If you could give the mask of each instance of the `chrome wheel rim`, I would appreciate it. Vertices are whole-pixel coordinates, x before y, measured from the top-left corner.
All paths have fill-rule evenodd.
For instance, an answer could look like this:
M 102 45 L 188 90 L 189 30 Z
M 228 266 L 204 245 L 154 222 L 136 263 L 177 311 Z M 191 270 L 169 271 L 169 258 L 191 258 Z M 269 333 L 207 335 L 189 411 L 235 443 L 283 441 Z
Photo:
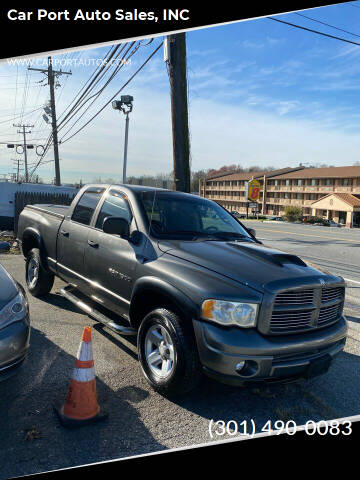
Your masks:
M 167 378 L 172 374 L 174 367 L 175 351 L 173 342 L 168 331 L 162 325 L 154 325 L 149 328 L 145 338 L 145 356 L 147 364 L 151 372 L 157 377 L 163 379 Z
M 39 271 L 39 266 L 35 259 L 33 257 L 29 262 L 28 266 L 27 277 L 27 283 L 30 288 L 32 288 L 36 283 L 38 279 Z

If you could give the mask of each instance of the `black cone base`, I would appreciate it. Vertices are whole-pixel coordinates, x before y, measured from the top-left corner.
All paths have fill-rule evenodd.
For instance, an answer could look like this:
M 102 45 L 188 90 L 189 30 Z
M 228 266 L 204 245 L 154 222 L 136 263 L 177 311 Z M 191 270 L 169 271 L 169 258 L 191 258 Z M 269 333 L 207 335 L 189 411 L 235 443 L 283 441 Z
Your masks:
M 70 418 L 64 415 L 61 411 L 63 406 L 61 402 L 56 402 L 53 406 L 55 412 L 62 426 L 66 428 L 73 429 L 99 422 L 108 418 L 108 413 L 103 411 L 100 407 L 99 413 L 95 416 L 91 418 L 84 420 L 78 420 Z

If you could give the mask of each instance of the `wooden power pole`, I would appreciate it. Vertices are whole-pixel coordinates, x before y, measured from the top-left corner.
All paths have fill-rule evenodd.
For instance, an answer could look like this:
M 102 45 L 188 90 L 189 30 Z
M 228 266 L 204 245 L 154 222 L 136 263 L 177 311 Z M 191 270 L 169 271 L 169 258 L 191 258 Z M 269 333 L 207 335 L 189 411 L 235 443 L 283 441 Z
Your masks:
M 189 163 L 190 152 L 188 118 L 187 85 L 186 62 L 186 38 L 185 33 L 180 33 L 167 36 L 165 50 L 165 59 L 168 63 L 171 94 L 172 131 L 173 137 L 173 152 L 174 178 L 175 190 L 186 192 L 190 192 L 190 161 Z
M 52 60 L 50 55 L 48 58 L 48 68 L 44 69 L 28 67 L 28 70 L 32 70 L 39 71 L 46 74 L 48 79 L 48 83 L 50 88 L 50 106 L 51 110 L 52 130 L 52 135 L 54 151 L 55 173 L 55 185 L 60 186 L 61 184 L 60 168 L 59 155 L 58 142 L 57 121 L 56 117 L 55 94 L 55 78 L 61 75 L 71 75 L 71 72 L 57 71 L 52 69 Z

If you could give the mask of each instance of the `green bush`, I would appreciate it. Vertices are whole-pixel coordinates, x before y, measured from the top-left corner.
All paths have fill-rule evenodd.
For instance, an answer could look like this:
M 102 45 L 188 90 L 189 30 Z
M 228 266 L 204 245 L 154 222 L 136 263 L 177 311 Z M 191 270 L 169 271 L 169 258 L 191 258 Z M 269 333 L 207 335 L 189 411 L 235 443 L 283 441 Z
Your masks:
M 302 211 L 301 207 L 293 206 L 287 206 L 285 209 L 285 215 L 284 213 L 285 218 L 291 222 L 293 222 L 299 219 L 302 215 Z

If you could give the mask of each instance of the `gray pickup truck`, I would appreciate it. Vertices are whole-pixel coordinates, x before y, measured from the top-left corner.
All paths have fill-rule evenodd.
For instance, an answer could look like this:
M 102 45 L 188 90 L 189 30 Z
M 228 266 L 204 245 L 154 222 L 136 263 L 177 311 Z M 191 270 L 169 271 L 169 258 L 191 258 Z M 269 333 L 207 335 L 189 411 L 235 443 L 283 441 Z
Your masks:
M 215 202 L 194 195 L 140 186 L 99 184 L 87 186 L 80 190 L 70 207 L 55 205 L 29 205 L 20 213 L 18 236 L 26 262 L 26 278 L 28 289 L 33 296 L 45 296 L 52 288 L 55 275 L 67 283 L 61 293 L 90 316 L 121 335 L 137 335 L 138 355 L 143 373 L 153 388 L 163 394 L 185 393 L 197 385 L 203 373 L 223 382 L 238 385 L 269 381 L 291 381 L 300 377 L 309 378 L 326 372 L 336 354 L 344 349 L 347 327 L 343 312 L 345 289 L 344 280 L 305 262 L 299 257 L 265 247 L 256 238 L 254 233 Z

